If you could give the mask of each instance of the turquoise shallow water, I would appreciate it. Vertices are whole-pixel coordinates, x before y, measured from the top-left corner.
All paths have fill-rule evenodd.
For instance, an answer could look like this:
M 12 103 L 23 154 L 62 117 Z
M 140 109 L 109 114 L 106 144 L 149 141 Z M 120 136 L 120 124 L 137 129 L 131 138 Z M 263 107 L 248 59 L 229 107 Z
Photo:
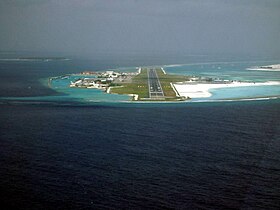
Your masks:
M 45 86 L 48 85 L 48 87 L 54 90 L 58 93 L 57 95 L 47 96 L 24 97 L 7 97 L 4 99 L 13 99 L 23 101 L 44 101 L 77 102 L 88 103 L 95 102 L 93 103 L 100 102 L 116 102 L 129 101 L 130 97 L 126 95 L 108 94 L 102 90 L 97 89 L 77 88 L 70 88 L 69 86 L 71 82 L 71 81 L 75 81 L 77 79 L 82 77 L 80 76 L 72 75 L 64 79 L 60 78 L 53 79 L 50 83 L 47 82 L 48 78 L 40 80 Z M 89 76 L 86 77 L 89 78 Z
M 264 81 L 280 81 L 280 72 L 258 71 L 252 71 L 245 69 L 254 66 L 259 66 L 272 64 L 276 63 L 280 63 L 280 61 L 256 61 L 254 62 L 250 61 L 246 62 L 211 62 L 205 63 L 205 62 L 189 64 L 182 64 L 166 66 L 165 68 L 168 73 L 181 74 L 186 75 L 190 75 L 210 77 L 223 79 L 227 79 L 247 81 L 263 82 Z
M 170 66 L 166 66 L 165 69 L 168 73 L 199 76 L 216 78 L 228 80 L 248 81 L 255 82 L 280 81 L 280 72 L 262 71 L 253 71 L 247 70 L 248 67 L 255 66 L 267 65 L 273 63 L 280 63 L 280 61 L 261 61 L 257 62 L 216 62 L 204 63 L 186 64 Z M 243 87 L 226 88 L 212 89 L 210 91 L 212 95 L 211 97 L 194 99 L 191 101 L 203 101 L 216 100 L 231 99 L 236 100 L 240 99 L 265 98 L 273 98 L 276 96 L 280 96 L 280 85 L 273 86 L 265 86 Z
M 189 75 L 217 78 L 222 79 L 259 82 L 274 81 L 280 81 L 280 72 L 258 71 L 250 71 L 246 69 L 251 66 L 266 65 L 274 63 L 280 63 L 280 61 L 264 61 L 254 62 L 211 62 L 164 66 L 165 71 L 172 74 Z M 73 88 L 69 87 L 71 81 L 73 81 L 81 77 L 80 75 L 69 75 L 66 77 L 59 77 L 54 79 L 48 84 L 48 78 L 40 80 L 43 84 L 57 93 L 56 95 L 46 96 L 24 97 L 7 97 L 3 99 L 9 100 L 32 101 L 53 101 L 60 102 L 64 101 L 71 102 L 94 103 L 101 102 L 126 102 L 131 101 L 131 97 L 126 95 L 107 94 L 102 90 L 93 89 Z M 213 96 L 206 98 L 201 98 L 190 100 L 196 102 L 202 101 L 201 102 L 217 100 L 233 100 L 259 98 L 274 98 L 280 96 L 280 85 L 274 86 L 264 86 L 246 87 L 226 88 L 214 89 L 210 90 Z M 117 68 L 116 71 L 123 71 L 127 72 L 136 70 L 136 67 Z
M 279 96 L 280 91 L 280 87 L 278 86 L 257 86 L 253 87 L 237 87 L 233 88 L 213 89 L 209 91 L 212 93 L 211 99 L 232 99 L 241 97 L 244 98 L 263 98 L 268 97 L 266 98 L 271 98 L 274 96 Z
M 77 79 L 82 77 L 80 76 L 69 76 L 68 78 L 64 79 L 56 79 L 52 80 L 51 84 L 51 88 L 52 88 L 61 93 L 67 95 L 61 96 L 52 96 L 55 97 L 62 97 L 65 99 L 69 99 L 80 100 L 86 102 L 106 102 L 121 101 L 125 101 L 129 100 L 130 97 L 126 95 L 107 94 L 102 90 L 96 89 L 76 88 L 70 88 L 69 86 L 71 82 L 71 81 L 75 81 Z M 89 75 L 85 77 L 89 78 Z

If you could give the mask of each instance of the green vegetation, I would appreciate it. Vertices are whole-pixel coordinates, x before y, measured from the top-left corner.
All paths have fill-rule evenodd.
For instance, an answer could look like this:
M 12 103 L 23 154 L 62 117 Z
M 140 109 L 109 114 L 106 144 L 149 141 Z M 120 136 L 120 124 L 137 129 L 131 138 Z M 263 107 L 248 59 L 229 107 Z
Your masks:
M 164 74 L 162 70 L 161 69 L 157 69 L 157 74 L 159 78 L 163 91 L 165 96 L 169 98 L 176 97 L 176 94 L 171 86 L 170 82 L 171 83 L 178 82 L 182 82 L 188 80 L 189 78 L 190 77 L 180 75 Z
M 141 73 L 136 76 L 133 78 L 131 83 L 117 84 L 122 86 L 118 87 L 115 87 L 111 89 L 111 93 L 122 94 L 136 94 L 139 96 L 139 100 L 141 100 L 141 98 L 148 98 L 149 96 L 147 79 L 147 69 L 142 69 Z
M 116 86 L 111 88 L 111 93 L 122 94 L 136 94 L 139 96 L 138 100 L 152 100 L 154 101 L 156 99 L 150 99 L 149 96 L 148 80 L 147 69 L 142 69 L 140 74 L 139 74 L 132 79 L 130 83 L 114 84 L 117 85 L 122 85 L 120 86 Z M 157 100 L 174 101 L 181 100 L 185 100 L 184 98 L 178 97 L 176 95 L 170 83 L 186 81 L 190 78 L 186 76 L 176 75 L 164 74 L 162 70 L 161 69 L 157 69 L 158 78 L 159 78 L 164 94 L 164 96 L 166 97 L 157 99 Z

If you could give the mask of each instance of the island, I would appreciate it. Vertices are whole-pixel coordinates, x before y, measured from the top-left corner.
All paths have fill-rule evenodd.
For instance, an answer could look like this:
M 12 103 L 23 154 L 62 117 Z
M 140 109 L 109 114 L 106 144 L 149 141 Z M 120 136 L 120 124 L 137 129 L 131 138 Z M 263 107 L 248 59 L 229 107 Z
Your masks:
M 137 101 L 180 101 L 188 99 L 184 96 L 180 96 L 177 92 L 172 83 L 178 82 L 182 82 L 190 79 L 190 76 L 174 75 L 168 74 L 161 68 L 139 68 L 137 72 L 118 72 L 112 71 L 98 72 L 94 72 L 86 71 L 79 74 L 83 77 L 71 82 L 70 87 L 75 88 L 92 88 L 103 89 L 106 93 L 111 94 L 124 94 L 132 96 L 132 100 Z
M 116 94 L 129 95 L 132 101 L 161 102 L 167 101 L 171 102 L 182 101 L 190 101 L 197 98 L 206 98 L 212 96 L 211 90 L 221 88 L 248 87 L 253 86 L 257 86 L 280 85 L 279 81 L 258 82 L 248 81 L 227 80 L 216 78 L 198 76 L 170 74 L 165 72 L 164 68 L 158 67 L 141 67 L 135 72 L 119 72 L 111 70 L 102 72 L 86 71 L 80 73 L 49 78 L 49 86 L 52 87 L 52 81 L 57 80 L 61 81 L 67 79 L 68 84 L 68 88 L 91 89 L 99 89 L 103 91 L 107 94 Z
M 20 57 L 16 58 L 0 58 L 0 61 L 41 61 L 45 62 L 52 61 L 69 61 L 70 59 L 71 58 L 59 57 Z

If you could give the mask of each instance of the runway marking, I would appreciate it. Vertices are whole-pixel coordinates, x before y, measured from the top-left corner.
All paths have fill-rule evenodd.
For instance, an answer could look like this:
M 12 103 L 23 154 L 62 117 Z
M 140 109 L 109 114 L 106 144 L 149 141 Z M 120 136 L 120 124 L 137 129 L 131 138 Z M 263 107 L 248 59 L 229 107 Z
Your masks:
M 149 96 L 151 98 L 164 98 L 164 95 L 163 90 L 158 77 L 157 73 L 155 69 L 147 69 L 148 80 Z

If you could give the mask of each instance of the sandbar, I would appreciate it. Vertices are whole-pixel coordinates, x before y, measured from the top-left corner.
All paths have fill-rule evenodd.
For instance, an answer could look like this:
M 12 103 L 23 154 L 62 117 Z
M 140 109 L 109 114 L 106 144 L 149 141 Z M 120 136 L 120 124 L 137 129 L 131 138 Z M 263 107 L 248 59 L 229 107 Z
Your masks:
M 183 96 L 187 98 L 204 98 L 211 97 L 212 95 L 210 91 L 211 89 L 226 88 L 240 87 L 261 86 L 280 85 L 280 81 L 269 81 L 267 82 L 258 83 L 250 82 L 236 82 L 216 84 L 210 83 L 196 83 L 192 82 L 178 83 L 174 83 L 173 85 L 176 90 L 181 97 Z

